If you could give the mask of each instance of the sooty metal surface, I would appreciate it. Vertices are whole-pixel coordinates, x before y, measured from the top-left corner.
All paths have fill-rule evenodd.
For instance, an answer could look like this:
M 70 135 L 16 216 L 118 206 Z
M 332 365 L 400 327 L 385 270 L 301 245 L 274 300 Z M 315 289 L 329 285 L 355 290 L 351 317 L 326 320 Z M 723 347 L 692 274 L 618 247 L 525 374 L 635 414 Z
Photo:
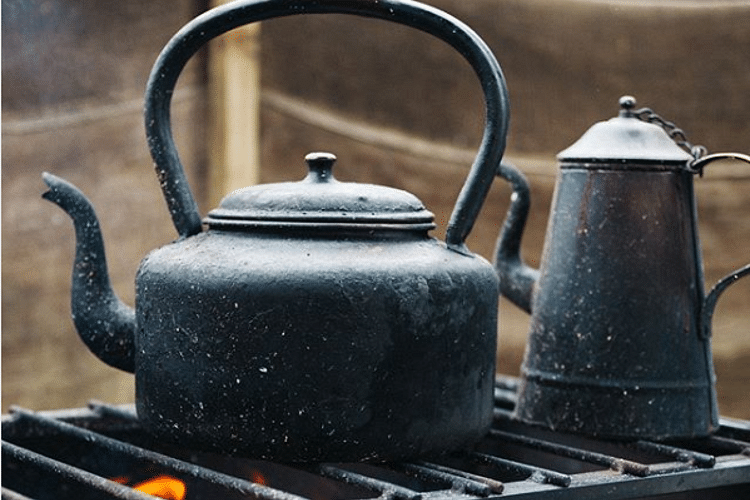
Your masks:
M 200 452 L 158 442 L 143 431 L 131 406 L 111 406 L 92 402 L 88 408 L 42 412 L 15 409 L 2 419 L 2 498 L 74 499 L 105 498 L 136 499 L 153 498 L 136 485 L 148 484 L 149 478 L 173 478 L 180 487 L 149 490 L 165 498 L 194 499 L 209 498 L 277 500 L 381 499 L 386 500 L 463 500 L 505 498 L 665 498 L 747 498 L 750 493 L 750 422 L 722 419 L 719 431 L 710 437 L 680 442 L 660 443 L 649 441 L 618 442 L 597 440 L 548 431 L 510 420 L 510 414 L 516 399 L 517 379 L 501 376 L 496 380 L 494 425 L 488 436 L 472 452 L 426 459 L 411 463 L 350 463 L 280 464 Z

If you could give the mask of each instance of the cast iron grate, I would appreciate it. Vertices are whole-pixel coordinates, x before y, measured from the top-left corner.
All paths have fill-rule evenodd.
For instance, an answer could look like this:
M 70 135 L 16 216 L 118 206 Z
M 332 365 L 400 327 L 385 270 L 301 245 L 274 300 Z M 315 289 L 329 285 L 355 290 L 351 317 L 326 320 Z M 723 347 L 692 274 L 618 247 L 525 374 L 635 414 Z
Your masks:
M 604 441 L 557 433 L 521 424 L 510 419 L 518 379 L 505 376 L 497 378 L 495 420 L 491 433 L 471 452 L 410 463 L 389 464 L 339 463 L 285 465 L 194 451 L 153 440 L 140 428 L 132 406 L 113 406 L 92 402 L 88 408 L 42 412 L 32 412 L 16 408 L 2 420 L 2 498 L 145 499 L 154 498 L 128 486 L 152 477 L 176 478 L 185 488 L 185 500 L 206 498 L 276 500 L 470 500 L 502 498 L 640 498 L 664 495 L 658 498 L 750 498 L 750 422 L 722 419 L 721 429 L 710 438 L 673 443 Z

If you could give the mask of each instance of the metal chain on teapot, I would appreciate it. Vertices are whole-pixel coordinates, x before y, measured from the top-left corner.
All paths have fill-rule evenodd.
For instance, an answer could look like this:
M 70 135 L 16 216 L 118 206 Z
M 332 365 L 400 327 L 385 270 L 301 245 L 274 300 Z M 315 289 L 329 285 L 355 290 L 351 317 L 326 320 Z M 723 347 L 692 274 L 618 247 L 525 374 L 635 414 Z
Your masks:
M 693 173 L 697 173 L 702 176 L 702 168 L 694 169 L 692 165 L 707 154 L 707 149 L 701 145 L 694 145 L 690 143 L 685 132 L 679 128 L 672 122 L 665 119 L 649 108 L 633 109 L 636 104 L 635 98 L 631 96 L 624 96 L 620 98 L 620 105 L 622 109 L 627 109 L 630 115 L 642 121 L 658 125 L 663 129 L 676 144 L 691 155 L 694 159 L 687 168 Z
M 649 108 L 633 109 L 636 104 L 635 98 L 631 96 L 623 96 L 620 100 L 620 105 L 623 110 L 627 110 L 628 114 L 645 122 L 656 124 L 662 128 L 676 144 L 691 155 L 693 159 L 687 166 L 688 171 L 701 177 L 703 176 L 703 170 L 706 165 L 716 160 L 729 159 L 745 162 L 750 164 L 750 156 L 739 153 L 724 153 L 708 154 L 707 149 L 701 145 L 694 145 L 688 141 L 686 134 L 672 122 L 665 119 Z

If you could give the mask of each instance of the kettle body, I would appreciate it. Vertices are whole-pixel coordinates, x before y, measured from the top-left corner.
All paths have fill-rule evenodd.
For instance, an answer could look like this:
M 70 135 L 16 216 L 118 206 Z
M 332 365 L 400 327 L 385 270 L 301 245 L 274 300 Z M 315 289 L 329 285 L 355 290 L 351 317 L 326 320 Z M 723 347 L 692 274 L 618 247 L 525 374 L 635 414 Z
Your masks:
M 513 213 L 499 242 L 496 263 L 504 294 L 531 313 L 529 336 L 522 368 L 518 402 L 514 414 L 516 419 L 562 431 L 616 439 L 656 439 L 689 438 L 708 435 L 719 426 L 710 338 L 710 317 L 719 293 L 750 269 L 745 268 L 729 276 L 706 298 L 693 184 L 695 159 L 675 143 L 662 127 L 637 118 L 633 98 L 622 98 L 620 116 L 592 126 L 576 143 L 558 155 L 559 168 L 539 271 L 525 267 L 517 253 L 522 221 Z M 523 187 L 525 181 L 517 171 L 500 174 Z M 515 191 L 528 196 L 527 188 Z
M 394 239 L 388 235 L 351 236 L 342 241 L 325 234 L 300 235 L 292 246 L 285 235 L 240 235 L 222 230 L 216 234 L 205 233 L 152 252 L 143 262 L 136 278 L 138 342 L 143 347 L 135 353 L 138 418 L 157 436 L 201 448 L 216 448 L 280 461 L 374 459 L 435 453 L 478 441 L 486 431 L 492 411 L 497 318 L 497 279 L 488 261 L 448 251 L 442 243 L 424 233 Z M 195 267 L 190 255 L 196 253 L 222 256 L 210 263 Z
M 88 200 L 76 187 L 48 173 L 43 177 L 50 189 L 42 196 L 64 208 L 73 220 L 77 238 L 71 302 L 75 325 L 83 341 L 103 362 L 135 374 L 137 417 L 152 434 L 188 446 L 277 461 L 328 461 L 395 460 L 468 448 L 488 431 L 492 420 L 497 323 L 498 278 L 491 264 L 464 246 L 505 150 L 509 114 L 506 83 L 493 53 L 469 27 L 440 10 L 409 0 L 356 1 L 244 0 L 220 6 L 199 16 L 174 35 L 157 59 L 147 86 L 145 112 L 146 135 L 164 196 L 179 239 L 148 254 L 137 272 L 135 310 L 120 302 L 110 287 L 99 223 Z M 327 152 L 307 155 L 308 173 L 301 181 L 251 186 L 230 194 L 202 220 L 173 142 L 170 124 L 170 101 L 178 76 L 190 57 L 207 41 L 241 25 L 270 18 L 306 14 L 351 14 L 396 22 L 432 34 L 456 49 L 476 71 L 485 96 L 486 120 L 483 140 L 453 211 L 444 242 L 431 237 L 435 217 L 413 195 L 393 188 L 337 181 L 332 173 L 335 157 Z

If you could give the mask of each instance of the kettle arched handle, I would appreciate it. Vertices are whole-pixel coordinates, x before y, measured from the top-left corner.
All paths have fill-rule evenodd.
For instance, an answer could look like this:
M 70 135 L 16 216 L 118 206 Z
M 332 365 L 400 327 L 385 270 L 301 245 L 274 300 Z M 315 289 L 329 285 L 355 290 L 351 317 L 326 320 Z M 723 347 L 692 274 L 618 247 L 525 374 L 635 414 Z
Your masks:
M 145 101 L 145 123 L 148 142 L 162 190 L 175 226 L 180 236 L 185 237 L 199 233 L 202 229 L 201 220 L 194 197 L 190 189 L 172 137 L 170 118 L 171 97 L 178 77 L 187 62 L 197 50 L 211 39 L 240 26 L 263 20 L 300 14 L 340 13 L 382 19 L 409 26 L 430 34 L 446 42 L 460 53 L 469 63 L 479 78 L 484 94 L 486 111 L 484 132 L 479 150 L 463 187 L 460 192 L 447 228 L 446 243 L 454 250 L 466 252 L 464 242 L 472 228 L 493 180 L 496 168 L 504 154 L 509 121 L 509 104 L 507 88 L 500 66 L 488 46 L 473 30 L 455 18 L 435 8 L 410 0 L 320 0 L 313 2 L 306 0 L 245 0 L 224 5 L 208 11 L 194 19 L 175 34 L 162 51 L 153 67 L 147 86 Z

